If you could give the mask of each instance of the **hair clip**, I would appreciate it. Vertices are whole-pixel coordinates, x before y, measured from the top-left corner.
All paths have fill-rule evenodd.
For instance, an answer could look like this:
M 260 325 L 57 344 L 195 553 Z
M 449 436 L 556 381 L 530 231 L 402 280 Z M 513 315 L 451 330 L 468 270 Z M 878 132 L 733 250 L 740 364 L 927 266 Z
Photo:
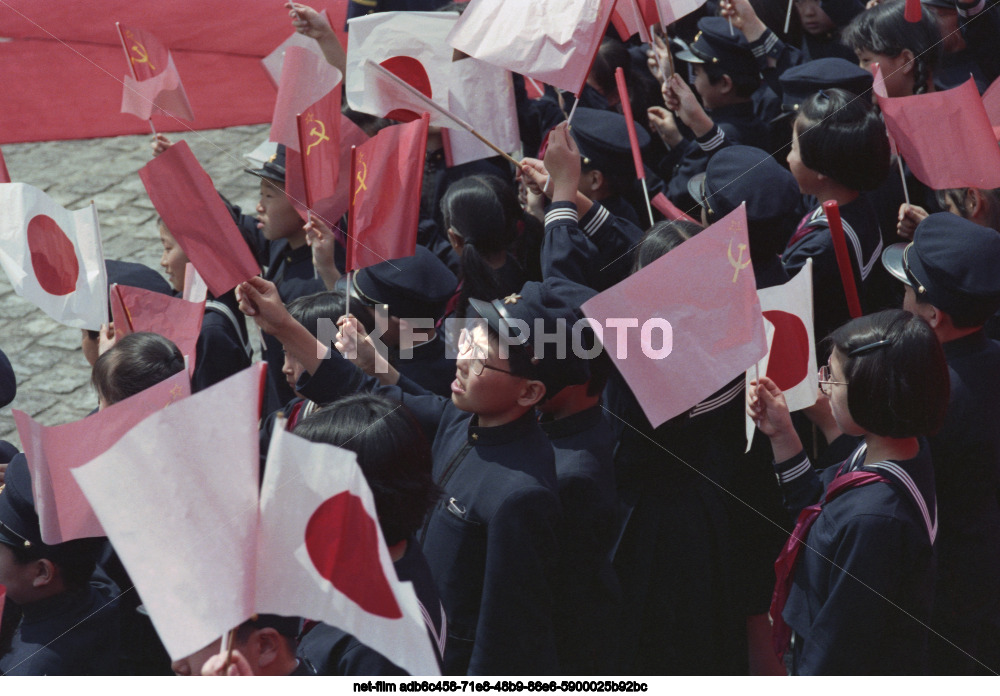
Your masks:
M 829 100 L 831 96 L 827 93 L 825 89 L 821 89 L 817 92 L 817 96 L 821 97 L 824 99 Z
M 848 357 L 855 357 L 872 351 L 883 346 L 889 345 L 893 342 L 887 339 L 878 341 L 861 346 L 852 350 L 848 353 Z

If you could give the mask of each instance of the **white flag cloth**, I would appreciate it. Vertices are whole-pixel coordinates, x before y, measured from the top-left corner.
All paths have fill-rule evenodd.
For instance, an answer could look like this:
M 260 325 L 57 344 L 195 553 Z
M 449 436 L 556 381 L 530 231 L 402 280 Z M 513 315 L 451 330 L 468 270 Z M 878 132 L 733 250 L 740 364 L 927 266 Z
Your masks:
M 759 380 L 759 376 L 766 375 L 767 371 L 769 358 L 774 336 L 774 325 L 765 318 L 764 321 L 768 350 L 769 352 L 745 373 L 745 388 L 747 392 L 752 388 L 750 382 Z M 748 453 L 751 449 L 753 437 L 756 430 L 756 423 L 747 413 L 746 418 L 746 436 L 747 444 L 745 452 Z
M 517 151 L 520 147 L 520 136 L 512 77 L 510 71 L 470 57 L 452 61 L 449 87 L 448 106 L 451 112 L 476 128 L 479 133 L 508 153 Z M 449 129 L 447 144 L 448 166 L 455 166 L 476 160 L 495 156 L 495 152 L 466 130 Z
M 98 517 L 140 595 L 158 633 L 172 659 L 179 659 L 204 647 L 254 614 L 254 573 L 258 508 L 258 409 L 263 363 L 258 363 L 215 385 L 161 410 L 140 423 L 103 454 L 72 472 Z
M 796 411 L 815 404 L 817 397 L 818 381 L 813 314 L 812 263 L 810 258 L 806 264 L 794 278 L 782 285 L 759 290 L 758 294 L 764 318 L 774 325 L 774 338 L 770 348 L 766 376 L 772 379 L 783 392 L 790 411 Z
M 0 184 L 0 264 L 8 276 L 15 292 L 37 306 L 56 321 L 71 327 L 98 331 L 108 320 L 108 286 L 96 208 L 93 204 L 77 211 L 68 211 L 56 203 L 38 188 L 24 183 Z
M 325 61 L 323 53 L 316 40 L 299 33 L 294 32 L 268 55 L 260 60 L 277 90 L 280 83 L 284 58 L 287 50 L 291 47 L 303 48 L 316 54 Z M 321 14 L 325 20 L 329 23 L 328 11 L 324 9 Z
M 269 449 L 260 502 L 260 528 L 257 551 L 257 612 L 307 617 L 339 627 L 413 675 L 438 675 L 440 671 L 412 583 L 399 581 L 379 527 L 373 497 L 354 453 L 330 445 L 312 443 L 276 427 Z
M 542 2 L 503 0 L 472 0 L 448 37 L 448 43 L 454 48 L 478 59 L 574 93 L 582 89 L 593 59 L 610 19 L 614 3 L 607 0 L 546 0 Z
M 350 107 L 358 111 L 382 117 L 400 108 L 414 110 L 394 101 L 392 94 L 384 92 L 376 81 L 378 76 L 361 66 L 367 60 L 382 66 L 440 105 L 447 107 L 452 51 L 445 40 L 458 19 L 455 13 L 419 12 L 385 12 L 350 20 L 345 82 L 345 96 Z M 419 117 L 423 110 L 415 112 L 414 116 Z
M 705 4 L 705 0 L 656 0 L 656 4 L 660 17 L 661 22 L 664 27 L 689 14 Z

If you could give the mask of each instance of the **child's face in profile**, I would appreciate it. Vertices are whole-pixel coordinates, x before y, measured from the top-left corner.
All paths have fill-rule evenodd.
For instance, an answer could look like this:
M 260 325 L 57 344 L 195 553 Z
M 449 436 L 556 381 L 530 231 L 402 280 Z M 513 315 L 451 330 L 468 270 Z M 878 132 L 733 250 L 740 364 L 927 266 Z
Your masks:
M 801 193 L 808 195 L 814 193 L 814 188 L 819 175 L 813 170 L 805 166 L 801 157 L 799 141 L 799 133 L 801 128 L 809 126 L 802 119 L 796 118 L 793 128 L 793 136 L 791 148 L 787 156 L 790 171 L 798 184 Z
M 159 224 L 159 235 L 163 249 L 160 264 L 164 269 L 170 284 L 175 291 L 182 292 L 184 288 L 186 265 L 188 261 L 187 257 L 174 238 L 163 224 Z
M 510 374 L 509 360 L 498 357 L 499 341 L 491 336 L 482 323 L 478 323 L 460 341 L 459 354 L 456 363 L 456 377 L 451 386 L 453 402 L 459 409 L 479 415 L 479 425 L 486 427 L 503 424 L 515 419 L 524 412 L 525 406 L 520 403 L 527 379 Z

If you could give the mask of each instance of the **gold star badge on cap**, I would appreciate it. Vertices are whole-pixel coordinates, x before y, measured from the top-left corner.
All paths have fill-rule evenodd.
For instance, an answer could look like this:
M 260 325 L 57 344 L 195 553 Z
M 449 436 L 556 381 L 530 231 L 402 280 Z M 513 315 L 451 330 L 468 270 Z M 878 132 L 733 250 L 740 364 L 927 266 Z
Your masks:
M 510 304 L 516 304 L 523 297 L 517 293 L 513 293 L 502 300 L 505 305 Z

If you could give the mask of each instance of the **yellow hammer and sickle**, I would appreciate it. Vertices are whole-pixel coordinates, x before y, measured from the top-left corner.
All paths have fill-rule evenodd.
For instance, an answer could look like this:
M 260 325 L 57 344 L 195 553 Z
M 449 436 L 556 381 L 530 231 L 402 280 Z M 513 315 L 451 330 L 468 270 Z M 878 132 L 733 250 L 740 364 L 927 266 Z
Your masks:
M 130 58 L 133 63 L 147 63 L 151 70 L 155 71 L 156 69 L 149 59 L 148 53 L 143 44 L 139 42 L 135 42 L 130 49 L 139 56 L 139 58 L 131 57 Z
M 730 263 L 735 269 L 732 282 L 736 284 L 739 272 L 749 266 L 751 262 L 750 257 L 746 262 L 742 262 L 742 256 L 748 245 L 741 243 L 738 244 L 738 256 L 734 259 L 732 252 L 732 244 L 733 240 L 731 240 L 728 247 L 727 252 L 728 258 Z
M 314 122 L 319 124 L 319 130 L 314 126 L 310 132 L 309 136 L 317 136 L 313 142 L 309 143 L 307 147 L 306 156 L 310 154 L 312 148 L 317 145 L 323 142 L 324 140 L 329 141 L 330 139 L 325 133 L 325 124 L 321 121 L 315 118 Z
M 367 164 L 363 161 L 359 163 L 363 169 L 357 173 L 356 179 L 358 183 L 358 187 L 356 188 L 352 202 L 352 205 L 356 200 L 357 195 L 363 190 L 367 190 L 366 182 L 367 172 Z

